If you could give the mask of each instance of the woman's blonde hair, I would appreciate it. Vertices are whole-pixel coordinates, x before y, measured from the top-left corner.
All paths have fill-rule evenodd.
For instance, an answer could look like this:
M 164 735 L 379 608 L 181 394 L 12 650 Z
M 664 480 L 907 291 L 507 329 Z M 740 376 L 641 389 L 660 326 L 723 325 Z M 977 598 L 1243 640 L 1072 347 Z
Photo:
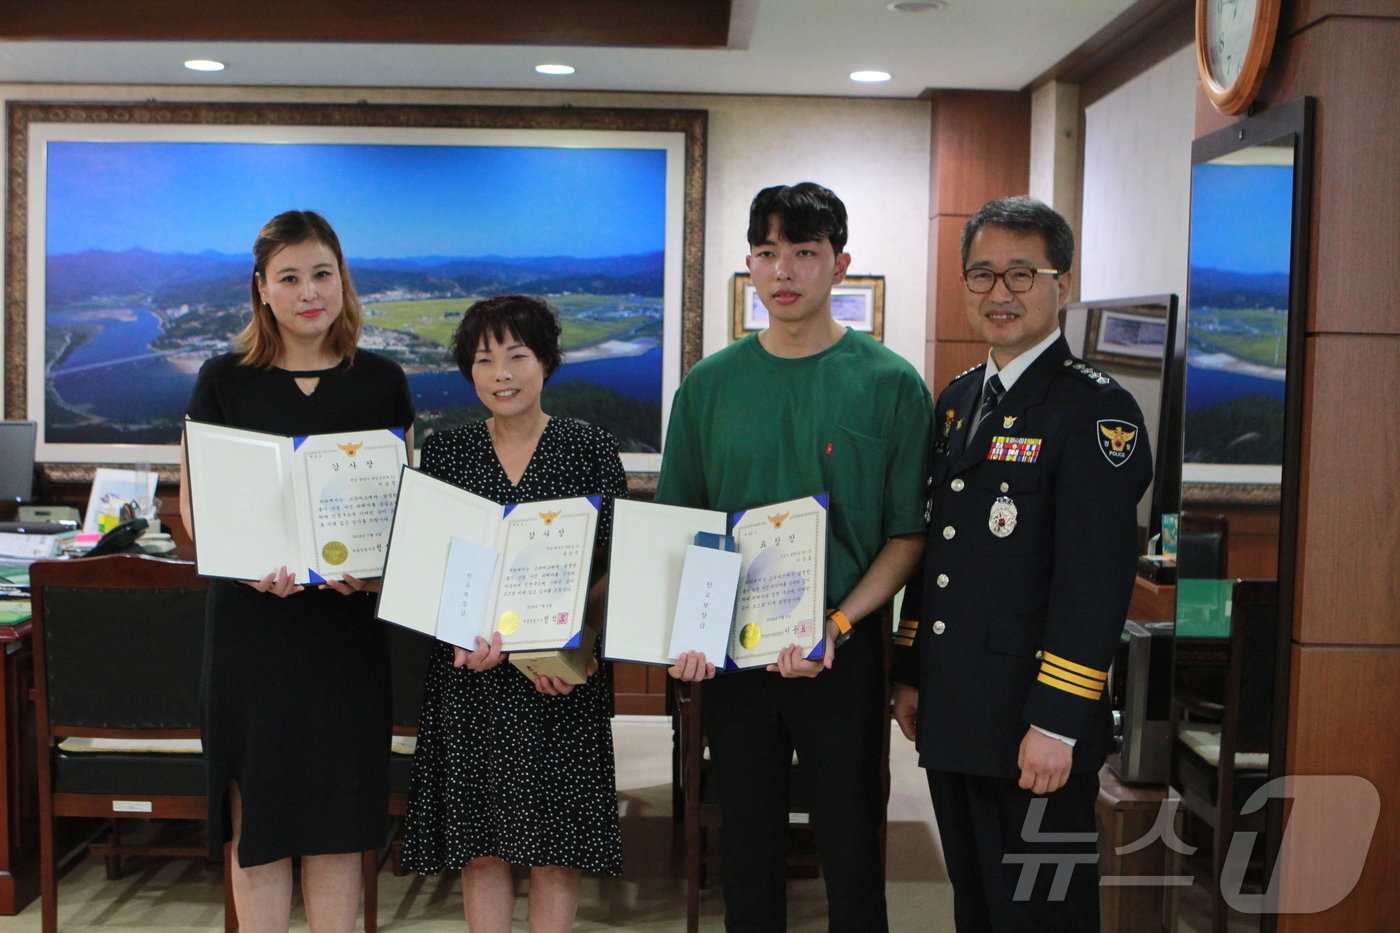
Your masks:
M 252 318 L 247 325 L 233 340 L 242 364 L 262 368 L 271 367 L 281 354 L 283 346 L 276 320 L 269 306 L 263 303 L 259 286 L 266 283 L 266 269 L 273 256 L 286 247 L 315 241 L 329 249 L 335 257 L 342 286 L 342 309 L 325 336 L 327 350 L 352 363 L 362 324 L 363 314 L 337 235 L 325 218 L 312 211 L 287 211 L 272 218 L 261 228 L 253 246 L 254 268 L 251 281 Z

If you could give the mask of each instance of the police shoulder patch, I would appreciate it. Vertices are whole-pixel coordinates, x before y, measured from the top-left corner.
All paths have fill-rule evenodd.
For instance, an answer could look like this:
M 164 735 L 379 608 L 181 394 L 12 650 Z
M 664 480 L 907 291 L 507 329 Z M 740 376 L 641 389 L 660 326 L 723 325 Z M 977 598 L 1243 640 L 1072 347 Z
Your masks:
M 1140 432 L 1138 426 L 1130 422 L 1117 419 L 1102 419 L 1097 422 L 1097 439 L 1101 451 L 1110 464 L 1115 468 L 1123 465 L 1129 460 L 1137 445 L 1137 441 Z

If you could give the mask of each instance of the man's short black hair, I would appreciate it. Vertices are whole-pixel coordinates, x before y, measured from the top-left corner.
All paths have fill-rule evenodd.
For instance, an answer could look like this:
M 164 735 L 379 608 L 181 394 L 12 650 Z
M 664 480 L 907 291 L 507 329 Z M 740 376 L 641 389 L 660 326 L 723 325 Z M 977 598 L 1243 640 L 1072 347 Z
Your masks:
M 828 239 L 837 255 L 844 251 L 848 236 L 846 207 L 830 189 L 811 182 L 803 182 L 792 186 L 781 185 L 765 188 L 758 193 L 751 204 L 747 237 L 751 247 L 768 241 L 770 218 L 776 216 L 778 220 L 778 232 L 786 241 L 797 243 Z
M 1025 196 L 1015 196 L 990 201 L 979 209 L 964 227 L 961 244 L 962 266 L 966 268 L 972 240 L 984 226 L 1000 227 L 1023 233 L 1038 233 L 1042 235 L 1050 263 L 1061 272 L 1069 271 L 1072 265 L 1075 246 L 1074 235 L 1067 221 L 1056 211 L 1038 200 Z

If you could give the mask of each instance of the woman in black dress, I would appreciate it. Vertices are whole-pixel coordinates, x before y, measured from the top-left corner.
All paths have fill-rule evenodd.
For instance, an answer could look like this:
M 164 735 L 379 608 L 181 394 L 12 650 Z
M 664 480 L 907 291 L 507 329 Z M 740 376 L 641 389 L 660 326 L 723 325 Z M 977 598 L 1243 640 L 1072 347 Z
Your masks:
M 575 687 L 545 676 L 535 683 L 503 659 L 499 632 L 469 651 L 440 642 L 434 648 L 420 721 L 404 843 L 404 864 L 423 874 L 461 868 L 465 917 L 473 933 L 509 931 L 514 899 L 511 865 L 530 866 L 529 917 L 531 931 L 569 930 L 575 917 L 582 870 L 619 875 L 621 856 L 610 723 L 611 672 L 594 661 L 588 681 Z M 468 310 L 453 337 L 453 355 L 492 417 L 425 438 L 420 467 L 424 472 L 502 504 L 603 493 L 606 499 L 597 537 L 600 547 L 608 541 L 612 498 L 627 492 L 616 440 L 608 432 L 580 421 L 546 415 L 539 402 L 544 382 L 561 362 L 559 323 L 546 303 L 519 295 L 480 300 Z M 596 618 L 602 585 L 594 585 L 589 622 Z
M 233 840 L 233 889 L 240 925 L 248 933 L 288 930 L 292 891 L 292 856 L 302 856 L 302 893 L 312 933 L 352 933 L 359 917 L 360 852 L 380 846 L 385 828 L 390 715 L 386 635 L 364 582 L 349 576 L 317 587 L 301 587 L 283 566 L 254 582 L 214 579 L 209 588 L 203 680 L 204 708 L 203 738 L 209 771 L 210 857 Z M 363 316 L 335 232 L 313 212 L 293 211 L 276 216 L 262 228 L 253 247 L 252 320 L 236 339 L 234 352 L 212 358 L 202 366 L 187 410 L 191 419 L 289 436 L 384 428 L 403 429 L 411 452 L 414 409 L 401 367 L 384 357 L 356 349 Z M 181 516 L 191 532 L 186 464 L 181 463 Z

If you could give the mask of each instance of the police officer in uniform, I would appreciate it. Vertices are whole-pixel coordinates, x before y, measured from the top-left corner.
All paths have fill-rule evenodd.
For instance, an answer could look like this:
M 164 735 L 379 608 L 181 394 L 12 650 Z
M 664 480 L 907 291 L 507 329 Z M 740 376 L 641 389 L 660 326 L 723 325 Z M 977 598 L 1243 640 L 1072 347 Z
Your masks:
M 954 897 L 958 933 L 1099 930 L 1094 810 L 1100 767 L 1112 742 L 1107 672 L 1127 614 L 1138 552 L 1136 505 L 1151 479 L 1151 458 L 1140 409 L 1127 391 L 1071 354 L 1059 328 L 1059 313 L 1070 293 L 1074 235 L 1061 215 L 1034 199 L 1019 197 L 989 202 L 969 220 L 961 240 L 965 307 L 971 327 L 990 347 L 988 361 L 956 377 L 936 401 L 927 554 L 906 591 L 893 660 L 894 713 L 906 737 L 915 741 L 927 775 Z

